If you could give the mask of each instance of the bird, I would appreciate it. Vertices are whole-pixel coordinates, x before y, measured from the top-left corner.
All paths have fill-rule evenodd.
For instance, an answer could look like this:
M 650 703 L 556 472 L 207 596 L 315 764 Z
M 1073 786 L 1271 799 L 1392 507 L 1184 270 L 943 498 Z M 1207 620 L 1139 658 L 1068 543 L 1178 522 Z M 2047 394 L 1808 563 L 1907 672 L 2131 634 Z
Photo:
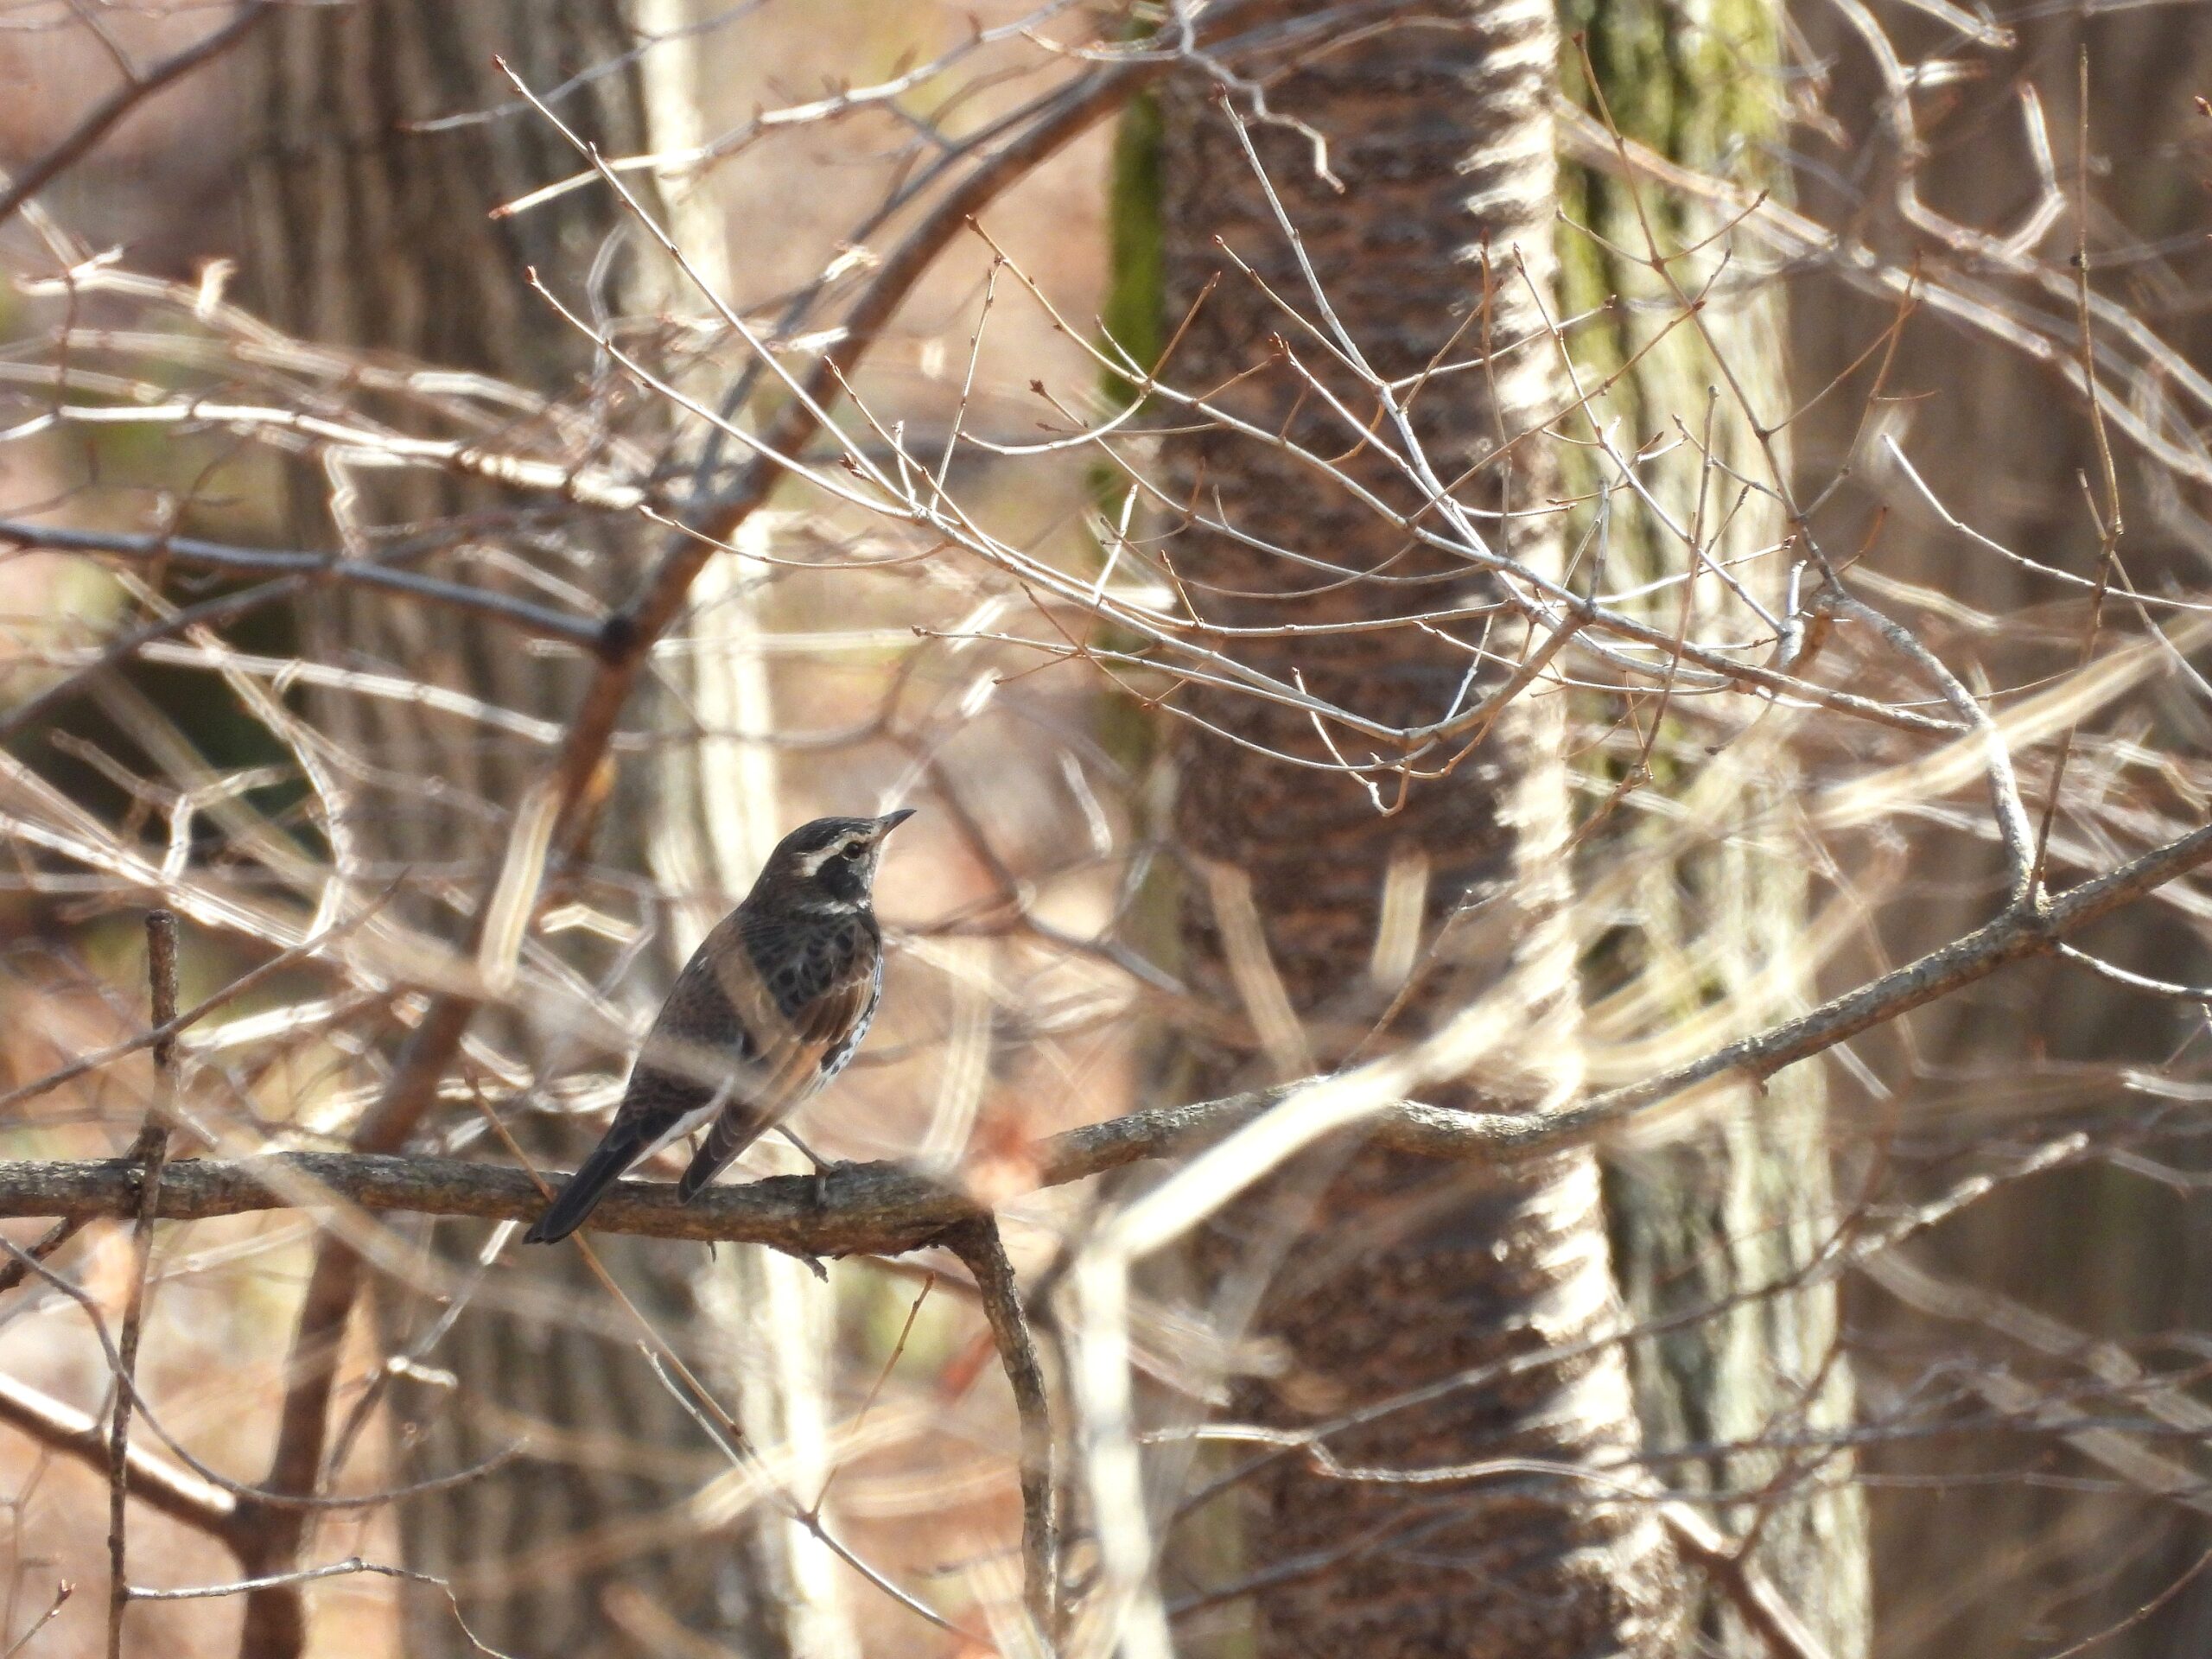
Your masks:
M 820 817 L 792 830 L 774 848 L 745 899 L 707 935 L 678 976 L 633 1063 L 622 1099 L 601 1141 L 524 1236 L 527 1242 L 554 1243 L 575 1231 L 626 1169 L 702 1126 L 707 1131 L 677 1184 L 679 1201 L 689 1204 L 743 1150 L 841 1072 L 864 1039 L 880 998 L 882 935 L 873 909 L 873 887 L 885 840 L 914 810 L 903 809 L 878 817 Z

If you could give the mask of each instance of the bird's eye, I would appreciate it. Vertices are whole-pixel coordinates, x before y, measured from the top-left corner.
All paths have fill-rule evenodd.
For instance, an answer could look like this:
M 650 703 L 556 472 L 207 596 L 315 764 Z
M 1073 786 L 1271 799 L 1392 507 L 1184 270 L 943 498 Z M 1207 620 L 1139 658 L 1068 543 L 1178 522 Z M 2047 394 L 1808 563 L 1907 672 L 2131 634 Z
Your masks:
M 859 842 L 848 842 L 842 849 L 840 855 L 848 860 L 858 861 L 866 851 L 866 843 Z

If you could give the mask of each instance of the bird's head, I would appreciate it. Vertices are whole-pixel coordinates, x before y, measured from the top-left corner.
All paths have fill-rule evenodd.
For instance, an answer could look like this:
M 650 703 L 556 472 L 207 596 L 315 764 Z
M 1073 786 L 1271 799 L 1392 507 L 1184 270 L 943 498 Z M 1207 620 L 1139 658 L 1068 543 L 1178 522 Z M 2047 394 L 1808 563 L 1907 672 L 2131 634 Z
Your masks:
M 760 890 L 778 892 L 798 907 L 824 909 L 856 908 L 868 903 L 885 838 L 914 810 L 906 808 L 878 817 L 828 817 L 814 820 L 791 831 L 776 847 L 760 876 Z

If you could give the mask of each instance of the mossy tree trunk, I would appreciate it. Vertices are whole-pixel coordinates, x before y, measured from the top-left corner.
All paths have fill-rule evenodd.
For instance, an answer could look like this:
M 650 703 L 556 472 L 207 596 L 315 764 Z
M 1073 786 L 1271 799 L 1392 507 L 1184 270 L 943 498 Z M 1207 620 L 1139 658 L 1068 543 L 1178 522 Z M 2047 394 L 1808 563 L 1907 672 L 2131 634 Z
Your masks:
M 1669 1484 L 1764 1494 L 1721 1515 L 1758 1533 L 1758 1561 L 1836 1659 L 1866 1651 L 1871 1613 L 1865 1510 L 1848 1450 L 1823 1452 L 1817 1442 L 1849 1428 L 1854 1407 L 1833 1278 L 1791 1287 L 1835 1226 L 1823 1072 L 1815 1064 L 1713 1097 L 1694 1130 L 1659 1147 L 1609 1153 L 1604 1173 L 1617 1269 L 1633 1314 L 1648 1322 L 1719 1309 L 1635 1345 L 1633 1370 L 1648 1444 L 1655 1452 L 1780 1442 L 1813 1447 L 1793 1455 L 1745 1449 L 1663 1466 Z M 1633 361 L 1592 415 L 1618 423 L 1619 450 L 1668 442 L 1671 452 L 1637 464 L 1638 477 L 1672 518 L 1777 613 L 1787 587 L 1789 519 L 1752 423 L 1777 427 L 1789 411 L 1782 283 L 1745 267 L 1716 216 L 1691 203 L 1568 166 L 1563 177 L 1560 310 L 1586 320 L 1570 337 L 1582 385 L 1599 387 Z M 1743 1030 L 1789 1015 L 1809 1001 L 1806 863 L 1788 834 L 1796 784 L 1782 719 L 1762 721 L 1708 759 L 1713 731 L 1677 714 L 1662 718 L 1649 769 L 1693 810 L 1688 834 L 1675 819 L 1643 820 L 1630 800 L 1584 847 L 1579 874 L 1600 933 L 1584 938 L 1592 1050 L 1648 1068 L 1649 1046 L 1718 1006 Z M 1769 146 L 1781 137 L 1780 9 L 1770 0 L 1731 0 L 1687 9 L 1649 0 L 1566 0 L 1563 28 L 1580 41 L 1611 118 L 1625 136 L 1697 169 L 1781 188 Z M 1597 586 L 1626 591 L 1684 573 L 1694 556 L 1649 512 L 1620 503 L 1590 543 Z M 1746 637 L 1763 625 L 1707 571 L 1699 582 L 1690 626 L 1705 636 Z M 1711 1651 L 1761 1659 L 1766 1645 L 1708 1592 L 1698 1621 Z M 1672 281 L 1704 301 L 1695 327 L 1645 258 L 1649 238 L 1669 259 Z M 1568 493 L 1622 484 L 1584 449 Z M 1594 110 L 1581 53 L 1569 47 L 1562 73 L 1571 94 Z M 1674 626 L 1681 596 L 1670 588 L 1644 601 L 1656 621 Z M 1595 772 L 1585 810 L 1597 806 L 1626 762 Z M 1781 428 L 1770 458 L 1788 473 L 1789 429 Z

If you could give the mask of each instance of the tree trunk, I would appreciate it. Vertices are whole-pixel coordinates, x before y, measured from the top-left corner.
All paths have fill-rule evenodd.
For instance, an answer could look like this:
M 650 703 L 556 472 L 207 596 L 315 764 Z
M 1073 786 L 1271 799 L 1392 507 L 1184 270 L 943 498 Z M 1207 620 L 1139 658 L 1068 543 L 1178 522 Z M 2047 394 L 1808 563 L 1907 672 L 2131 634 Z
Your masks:
M 1386 887 L 1416 896 L 1423 948 L 1412 994 L 1381 1041 L 1407 1041 L 1514 974 L 1526 1004 L 1522 1041 L 1439 1096 L 1497 1109 L 1539 1109 L 1579 1084 L 1579 1005 L 1563 867 L 1568 814 L 1560 697 L 1522 696 L 1476 754 L 1383 817 L 1357 783 L 1197 734 L 1184 736 L 1174 830 L 1188 856 L 1182 932 L 1189 982 L 1227 1010 L 1245 1008 L 1254 981 L 1249 919 L 1320 1065 L 1341 1058 L 1392 999 L 1391 973 L 1370 976 Z M 1261 1294 L 1254 1320 L 1286 1365 L 1237 1390 L 1240 1413 L 1284 1426 L 1311 1423 L 1480 1366 L 1508 1370 L 1330 1441 L 1344 1463 L 1414 1470 L 1501 1457 L 1541 1459 L 1633 1480 L 1637 1426 L 1622 1351 L 1600 1339 L 1618 1316 L 1594 1160 L 1580 1153 L 1508 1175 L 1468 1174 L 1369 1149 L 1333 1170 Z M 1254 130 L 1337 315 L 1383 375 L 1417 373 L 1452 340 L 1461 358 L 1541 332 L 1535 298 L 1551 285 L 1554 166 L 1547 112 L 1558 38 L 1548 0 L 1485 0 L 1344 39 L 1267 81 L 1269 105 L 1320 130 L 1344 194 L 1318 179 L 1306 139 L 1278 125 Z M 1261 1576 L 1309 1556 L 1327 1565 L 1274 1580 L 1255 1596 L 1262 1652 L 1550 1656 L 1666 1651 L 1677 1620 L 1672 1559 L 1655 1515 L 1599 1482 L 1529 1475 L 1410 1486 L 1325 1480 L 1300 1460 L 1280 1460 L 1244 1487 L 1243 1571 Z M 1331 582 L 1200 526 L 1171 524 L 1161 546 L 1203 614 L 1224 626 L 1377 618 L 1484 598 L 1486 582 L 1408 549 L 1402 536 L 1276 450 L 1210 430 L 1164 440 L 1168 493 L 1280 547 L 1410 581 Z M 1223 263 L 1217 236 L 1306 312 L 1313 302 L 1206 80 L 1189 73 L 1162 90 L 1160 159 L 1166 315 L 1179 321 Z M 1542 344 L 1425 385 L 1413 415 L 1439 473 L 1479 509 L 1541 505 L 1553 489 L 1541 441 L 1495 451 L 1557 410 L 1555 356 Z M 1325 353 L 1232 269 L 1184 336 L 1171 363 L 1179 384 L 1223 387 L 1243 413 L 1331 456 L 1402 504 L 1408 498 L 1269 355 L 1276 333 L 1342 392 Z M 1224 644 L 1277 674 L 1378 718 L 1405 724 L 1443 715 L 1469 671 L 1467 646 L 1413 628 Z M 1192 686 L 1176 706 L 1244 741 L 1325 762 L 1311 725 L 1274 707 Z M 1249 1274 L 1273 1220 L 1246 1205 L 1218 1227 L 1203 1256 Z M 1206 1094 L 1251 1079 L 1250 1051 L 1204 1046 L 1185 1055 L 1188 1091 Z M 1499 535 L 1516 559 L 1556 570 L 1561 556 L 1555 517 L 1508 519 Z M 1276 1184 L 1267 1203 L 1289 1203 L 1303 1170 Z M 1489 643 L 1508 662 L 1517 647 L 1501 627 Z
M 575 170 L 580 160 L 498 73 L 495 53 L 541 92 L 589 66 L 614 65 L 561 100 L 561 116 L 610 156 L 665 148 L 696 134 L 693 45 L 679 37 L 632 58 L 641 33 L 671 35 L 682 0 L 637 9 L 613 0 L 516 0 L 456 9 L 424 0 L 369 0 L 355 7 L 286 14 L 264 31 L 243 67 L 248 123 L 247 279 L 277 325 L 328 345 L 397 352 L 444 369 L 480 371 L 555 399 L 569 398 L 599 371 L 593 346 L 527 289 L 526 268 L 567 296 L 586 290 L 618 317 L 704 308 L 698 296 L 673 289 L 607 191 L 593 188 L 516 218 L 488 219 L 494 205 Z M 475 1306 L 433 1339 L 441 1310 L 392 1287 L 378 1304 L 382 1345 L 414 1361 L 390 1396 L 404 1476 L 445 1472 L 495 1454 L 527 1433 L 539 1448 L 480 1480 L 405 1502 L 399 1516 L 407 1565 L 452 1580 L 475 1636 L 506 1650 L 664 1652 L 669 1618 L 759 1654 L 848 1651 L 823 1575 L 769 1511 L 686 1507 L 725 1464 L 640 1357 L 576 1249 L 507 1251 L 493 1282 L 537 1281 L 550 1304 L 607 1311 L 610 1334 Z M 355 778 L 353 837 L 379 871 L 477 879 L 544 756 L 403 703 L 333 696 L 318 715 L 348 748 L 381 770 Z M 821 1300 L 753 1262 L 605 1239 L 592 1246 L 667 1339 L 738 1399 L 760 1443 L 819 1442 Z M 745 810 L 719 811 L 708 799 L 725 760 L 671 748 L 659 766 L 632 761 L 617 776 L 595 851 L 606 868 L 632 874 L 648 863 L 677 890 L 673 918 L 649 907 L 636 918 L 660 937 L 610 989 L 635 1013 L 651 1005 L 718 903 L 748 882 L 772 816 L 773 775 L 748 748 Z M 348 591 L 318 601 L 308 623 L 325 659 L 424 678 L 507 708 L 557 721 L 571 711 L 590 665 L 571 656 L 537 657 L 465 618 Z M 638 580 L 637 534 L 537 500 L 532 518 L 500 517 L 455 550 L 471 580 L 497 586 L 506 554 L 613 603 Z M 352 478 L 349 489 L 299 490 L 296 515 L 309 545 L 468 512 L 512 515 L 518 501 L 473 486 Z M 474 1029 L 550 1084 L 586 1059 L 619 1071 L 627 1056 L 589 1057 L 487 1011 Z M 765 729 L 768 713 L 755 657 L 725 673 L 702 652 L 699 695 L 731 728 Z M 410 1654 L 470 1651 L 442 1596 L 407 1592 Z M 721 232 L 698 203 L 632 178 L 717 266 Z M 590 1142 L 590 1124 L 517 1122 L 534 1156 L 565 1166 Z M 480 1228 L 439 1225 L 425 1239 L 464 1278 L 486 1239 Z M 442 1145 L 499 1152 L 467 1111 L 430 1127 Z M 717 1335 L 732 1312 L 770 1304 L 782 1315 L 745 1338 Z M 715 610 L 727 632 L 747 632 L 747 596 L 730 593 Z M 546 437 L 546 416 L 523 413 L 515 442 Z M 477 119 L 425 132 L 407 124 L 474 111 Z M 611 380 L 596 390 L 620 417 L 627 389 Z M 583 876 L 594 901 L 619 908 L 622 895 Z M 621 960 L 611 950 L 584 971 L 610 972 Z M 456 931 L 466 901 L 435 918 Z
M 1709 1097 L 1692 1130 L 1656 1148 L 1609 1152 L 1604 1171 L 1618 1274 L 1638 1322 L 1692 1319 L 1631 1349 L 1639 1410 L 1653 1452 L 1808 1440 L 1848 1429 L 1854 1407 L 1833 1280 L 1783 1290 L 1816 1255 L 1835 1225 L 1822 1067 L 1809 1064 Z M 1785 723 L 1777 718 L 1739 735 L 1697 779 L 1688 850 L 1678 823 L 1622 810 L 1584 848 L 1581 885 L 1592 893 L 1632 872 L 1614 902 L 1592 905 L 1588 1018 L 1594 1052 L 1629 1053 L 1632 1076 L 1650 1066 L 1630 1046 L 1662 1039 L 1707 1007 L 1726 1007 L 1732 1029 L 1748 1030 L 1802 1010 L 1815 990 L 1802 950 L 1807 920 L 1807 864 L 1780 829 L 1798 786 Z M 1738 478 L 1764 479 L 1767 465 L 1744 410 L 1722 386 L 1739 387 L 1763 425 L 1778 426 L 1790 406 L 1779 280 L 1716 283 L 1693 328 L 1643 258 L 1647 233 L 1659 239 L 1676 281 L 1699 293 L 1730 251 L 1723 224 L 1699 205 L 1568 166 L 1561 188 L 1568 230 L 1561 232 L 1560 315 L 1602 313 L 1572 335 L 1581 385 L 1599 387 L 1631 365 L 1592 414 L 1618 421 L 1623 448 L 1688 429 Z M 1769 0 L 1730 0 L 1695 15 L 1643 0 L 1567 0 L 1563 24 L 1583 44 L 1612 118 L 1627 137 L 1702 172 L 1732 172 L 1759 189 L 1783 185 L 1765 159 L 1780 132 L 1778 8 Z M 1738 1532 L 1758 1528 L 1755 1560 L 1835 1659 L 1865 1653 L 1871 1634 L 1865 1506 L 1848 1450 L 1784 1457 L 1770 1451 L 1738 1451 L 1663 1468 L 1669 1485 L 1769 1493 L 1723 1515 Z M 1638 477 L 1681 525 L 1726 522 L 1704 546 L 1774 611 L 1783 607 L 1788 554 L 1751 559 L 1785 541 L 1784 513 L 1770 495 L 1748 495 L 1687 443 L 1638 466 Z M 1683 572 L 1690 555 L 1649 513 L 1631 508 L 1609 516 L 1600 588 L 1630 590 Z M 1751 637 L 1762 624 L 1707 574 L 1694 588 L 1690 626 L 1700 637 Z M 1707 1586 L 1696 1620 L 1710 1653 L 1766 1659 L 1768 1646 Z M 1715 735 L 1680 712 L 1661 722 L 1656 772 L 1679 743 L 1695 756 Z M 1580 451 L 1568 495 L 1622 486 Z M 1681 600 L 1669 588 L 1644 602 L 1654 622 L 1673 627 Z M 1570 48 L 1563 79 L 1592 107 L 1578 52 Z M 1785 468 L 1789 429 L 1773 439 Z M 1724 732 L 1743 717 L 1723 704 Z M 1570 521 L 1578 539 L 1596 515 Z

